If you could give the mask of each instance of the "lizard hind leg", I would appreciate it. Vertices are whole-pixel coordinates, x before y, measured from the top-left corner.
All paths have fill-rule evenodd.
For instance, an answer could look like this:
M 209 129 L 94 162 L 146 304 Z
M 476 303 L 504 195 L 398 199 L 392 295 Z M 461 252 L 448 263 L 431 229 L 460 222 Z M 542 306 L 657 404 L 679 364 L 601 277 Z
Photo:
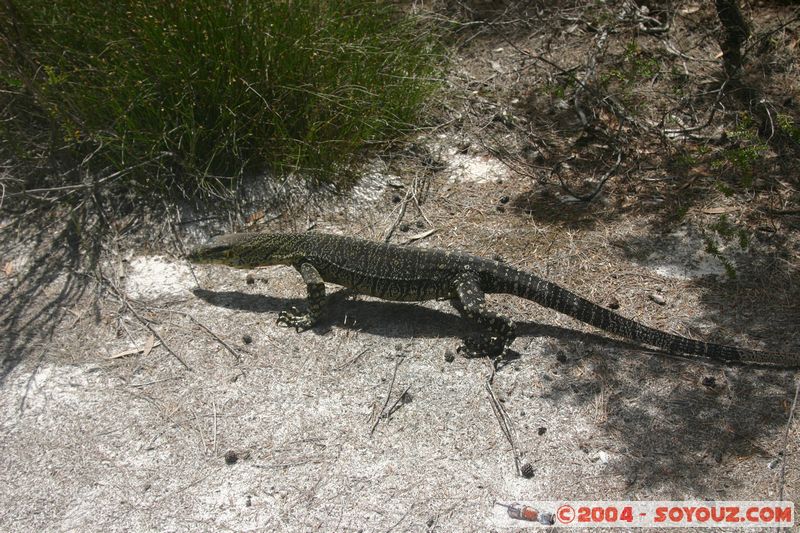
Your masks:
M 478 356 L 482 355 L 497 356 L 502 354 L 515 337 L 515 327 L 512 320 L 490 310 L 486 307 L 485 296 L 477 277 L 472 275 L 465 275 L 456 284 L 455 289 L 461 304 L 460 312 L 468 319 L 482 328 L 488 335 L 484 333 L 476 339 L 470 338 L 465 340 L 465 346 L 458 351 L 465 351 L 467 355 Z
M 326 295 L 324 282 L 320 274 L 312 264 L 306 262 L 295 266 L 300 273 L 307 287 L 307 313 L 302 313 L 293 307 L 280 313 L 276 322 L 280 324 L 295 328 L 298 332 L 311 328 L 317 322 L 322 310 Z

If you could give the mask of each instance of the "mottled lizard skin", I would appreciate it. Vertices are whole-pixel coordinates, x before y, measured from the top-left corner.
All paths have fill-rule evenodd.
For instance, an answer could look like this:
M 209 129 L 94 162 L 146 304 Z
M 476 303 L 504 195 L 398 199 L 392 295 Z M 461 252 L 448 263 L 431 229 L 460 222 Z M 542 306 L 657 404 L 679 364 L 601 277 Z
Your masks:
M 506 264 L 464 253 L 378 243 L 356 238 L 316 233 L 293 234 L 281 233 L 236 233 L 218 236 L 189 253 L 189 260 L 200 263 L 214 263 L 243 268 L 280 264 L 293 265 L 302 275 L 308 290 L 308 312 L 301 313 L 294 309 L 280 313 L 278 321 L 301 330 L 313 326 L 321 312 L 325 297 L 324 281 L 341 285 L 363 294 L 394 301 L 419 301 L 440 298 L 457 298 L 462 304 L 461 312 L 488 333 L 470 347 L 468 351 L 490 355 L 503 351 L 515 338 L 515 328 L 511 320 L 486 308 L 484 293 L 505 293 L 522 297 L 596 327 L 636 342 L 678 354 L 695 355 L 726 362 L 748 363 L 787 367 L 800 367 L 800 356 L 773 352 L 758 351 L 699 341 L 653 329 L 593 303 L 558 285 Z

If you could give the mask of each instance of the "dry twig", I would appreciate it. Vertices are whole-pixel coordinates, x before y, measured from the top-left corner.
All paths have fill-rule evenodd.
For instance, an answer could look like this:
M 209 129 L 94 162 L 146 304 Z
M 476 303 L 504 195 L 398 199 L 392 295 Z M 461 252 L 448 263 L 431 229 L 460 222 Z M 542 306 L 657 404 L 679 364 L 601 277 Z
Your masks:
M 489 395 L 493 411 L 498 421 L 501 430 L 511 446 L 516 470 L 518 475 L 521 475 L 521 457 L 518 448 L 515 435 L 511 421 L 506 411 L 495 395 L 492 385 L 491 380 L 487 379 L 485 386 Z
M 190 313 L 179 312 L 179 313 L 189 317 L 193 322 L 204 330 L 210 335 L 230 353 L 233 355 L 237 362 L 241 362 L 241 355 L 226 342 L 213 331 L 191 315 Z
M 606 172 L 600 180 L 594 191 L 588 194 L 582 195 L 576 193 L 572 191 L 557 171 L 563 161 L 558 164 L 554 169 L 554 173 L 559 180 L 563 189 L 573 197 L 582 202 L 589 202 L 594 199 L 601 190 L 606 182 L 612 176 L 619 166 L 621 162 L 622 152 L 618 152 L 616 162 L 613 167 Z
M 373 434 L 380 420 L 385 417 L 384 413 L 385 413 L 389 402 L 399 367 L 404 360 L 404 356 L 399 356 L 393 372 L 386 398 L 382 407 L 375 421 L 370 430 L 370 435 Z M 402 398 L 402 395 L 399 397 Z
M 172 349 L 157 330 L 152 325 L 150 321 L 141 316 L 121 290 L 109 279 L 101 273 L 99 275 L 101 280 L 115 295 L 126 308 L 158 339 L 163 347 L 188 370 L 192 370 L 190 366 Z
M 389 242 L 396 229 L 402 221 L 405 215 L 408 203 L 413 201 L 421 217 L 432 227 L 433 225 L 422 210 L 419 198 L 421 192 L 419 188 L 420 177 L 418 173 L 413 180 L 410 187 L 401 203 L 400 210 L 395 220 L 388 230 L 384 239 L 384 242 Z M 431 232 L 435 231 L 434 228 Z

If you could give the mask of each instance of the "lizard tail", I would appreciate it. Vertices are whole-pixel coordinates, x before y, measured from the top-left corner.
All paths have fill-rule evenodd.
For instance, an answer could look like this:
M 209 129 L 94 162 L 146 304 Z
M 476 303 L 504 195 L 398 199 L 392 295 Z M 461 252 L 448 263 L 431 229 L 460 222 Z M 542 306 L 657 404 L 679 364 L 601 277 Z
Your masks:
M 509 293 L 535 302 L 593 326 L 639 343 L 660 348 L 673 353 L 701 356 L 727 362 L 758 364 L 785 367 L 800 367 L 800 356 L 780 353 L 751 350 L 695 340 L 654 329 L 622 316 L 610 310 L 600 306 L 558 285 L 526 272 L 509 269 L 499 280 L 499 292 Z

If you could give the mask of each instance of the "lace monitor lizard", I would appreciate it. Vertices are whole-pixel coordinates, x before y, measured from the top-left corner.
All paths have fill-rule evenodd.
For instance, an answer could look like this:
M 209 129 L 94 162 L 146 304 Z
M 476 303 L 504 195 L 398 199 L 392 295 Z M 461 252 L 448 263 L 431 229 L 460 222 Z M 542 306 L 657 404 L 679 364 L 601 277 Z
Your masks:
M 314 326 L 323 308 L 326 281 L 347 287 L 363 294 L 396 301 L 420 301 L 441 298 L 457 298 L 461 303 L 461 313 L 489 334 L 476 339 L 468 339 L 465 346 L 468 352 L 494 355 L 502 352 L 515 338 L 515 328 L 512 320 L 487 309 L 484 293 L 505 293 L 525 298 L 601 329 L 642 344 L 660 348 L 672 353 L 701 356 L 725 362 L 747 363 L 800 368 L 800 356 L 752 350 L 699 341 L 653 329 L 599 306 L 556 284 L 506 264 L 465 253 L 378 243 L 356 238 L 316 233 L 293 234 L 283 233 L 233 233 L 218 236 L 190 252 L 189 260 L 199 263 L 213 263 L 242 268 L 281 264 L 292 265 L 299 271 L 307 286 L 307 312 L 300 312 L 295 308 L 279 313 L 278 322 L 301 331 Z

